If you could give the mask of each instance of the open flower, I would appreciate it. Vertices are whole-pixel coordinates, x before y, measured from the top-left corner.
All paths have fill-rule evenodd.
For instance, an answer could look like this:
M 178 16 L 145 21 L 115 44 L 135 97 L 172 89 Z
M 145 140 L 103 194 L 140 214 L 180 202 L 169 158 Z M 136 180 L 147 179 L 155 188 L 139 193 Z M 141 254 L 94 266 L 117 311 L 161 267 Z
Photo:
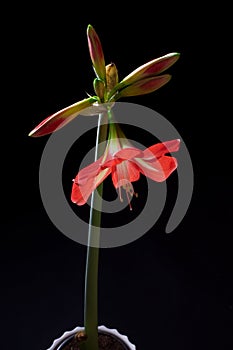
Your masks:
M 142 151 L 142 150 L 132 146 L 123 133 L 118 125 L 111 123 L 109 127 L 109 138 L 103 155 L 95 162 L 82 169 L 77 175 L 73 181 L 71 200 L 78 205 L 82 205 L 86 203 L 92 192 L 111 174 L 114 187 L 119 191 L 120 200 L 122 201 L 122 189 L 126 191 L 126 194 L 130 208 L 132 210 L 130 202 L 134 194 L 132 182 L 139 180 L 140 173 L 157 182 L 165 181 L 169 176 L 177 167 L 177 160 L 173 157 L 165 154 L 178 151 L 180 144 L 179 139 L 158 143 Z
M 122 98 L 132 96 L 142 95 L 150 93 L 158 89 L 167 83 L 171 78 L 170 74 L 160 74 L 172 66 L 178 59 L 180 55 L 176 52 L 167 54 L 151 61 L 139 67 L 119 82 L 117 69 L 114 63 L 111 63 L 105 66 L 105 61 L 102 46 L 99 37 L 94 29 L 91 25 L 88 25 L 87 30 L 88 47 L 94 71 L 96 75 L 93 84 L 96 95 L 87 98 L 73 104 L 57 112 L 46 118 L 29 133 L 29 136 L 35 137 L 47 135 L 59 129 L 71 121 L 89 107 L 99 105 L 99 106 L 103 103 L 114 102 Z M 91 108 L 89 114 L 93 114 Z M 88 112 L 85 113 L 87 116 Z

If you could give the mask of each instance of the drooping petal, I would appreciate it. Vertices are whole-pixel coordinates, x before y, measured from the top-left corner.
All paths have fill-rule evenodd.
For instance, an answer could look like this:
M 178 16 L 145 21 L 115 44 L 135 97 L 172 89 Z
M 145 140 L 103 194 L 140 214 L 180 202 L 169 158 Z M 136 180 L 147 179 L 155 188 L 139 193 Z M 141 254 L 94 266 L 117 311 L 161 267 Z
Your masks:
M 88 180 L 88 179 L 93 178 L 98 175 L 98 174 L 101 170 L 101 165 L 103 157 L 103 155 L 101 158 L 80 170 L 76 176 L 74 180 L 77 184 L 81 185 L 85 185 Z
M 141 173 L 148 177 L 157 182 L 161 182 L 166 180 L 170 175 L 177 167 L 177 162 L 176 158 L 167 156 L 163 156 L 158 159 L 159 160 L 149 161 L 149 162 L 143 159 L 138 158 L 133 161 L 138 165 L 138 167 Z
M 99 78 L 104 81 L 106 80 L 106 74 L 105 63 L 104 54 L 102 48 L 101 42 L 99 38 L 99 37 L 94 29 L 91 25 L 88 25 L 87 30 L 87 35 L 89 51 L 92 62 L 93 63 L 93 67 L 98 78 Z
M 132 182 L 138 181 L 140 177 L 140 171 L 138 167 L 134 162 L 128 161 L 127 164 L 129 176 L 129 181 Z
M 51 133 L 61 128 L 71 121 L 76 117 L 84 110 L 89 107 L 95 102 L 96 102 L 96 98 L 90 97 L 91 98 L 84 99 L 65 108 L 46 118 L 29 133 L 29 136 L 36 137 L 43 136 Z
M 133 83 L 132 85 L 127 86 L 121 90 L 119 90 L 117 96 L 116 94 L 116 99 L 123 98 L 121 97 L 135 96 L 147 94 L 153 92 L 161 87 L 167 83 L 168 83 L 171 78 L 171 75 L 167 74 L 159 76 L 158 76 L 142 79 Z
M 143 153 L 143 157 L 139 158 L 135 157 L 133 161 L 137 164 L 141 173 L 155 181 L 160 182 L 166 180 L 169 176 L 177 167 L 177 159 L 171 156 L 167 156 L 164 154 L 175 152 L 179 150 L 180 144 L 180 139 L 176 139 L 168 141 L 162 143 L 158 143 L 146 149 Z
M 75 180 L 79 177 L 79 173 L 76 177 L 76 178 L 73 183 L 71 195 L 71 200 L 72 202 L 77 204 L 78 205 L 82 205 L 86 203 L 91 194 L 104 180 L 111 172 L 111 168 L 106 168 L 102 170 L 99 167 L 99 171 L 95 175 L 89 173 L 88 177 L 87 177 L 84 182 L 84 178 L 82 178 L 82 183 Z
M 139 67 L 132 72 L 121 81 L 122 82 L 127 85 L 132 84 L 138 80 L 154 76 L 159 74 L 163 72 L 173 65 L 178 59 L 180 56 L 180 54 L 176 52 L 172 53 L 170 53 L 155 59 Z
M 136 181 L 140 178 L 140 172 L 137 165 L 137 164 L 134 163 L 126 160 L 120 163 L 114 167 L 113 166 L 112 173 L 112 178 L 113 184 L 116 189 L 124 183 L 130 183 Z
M 180 139 L 176 139 L 172 140 L 166 141 L 162 143 L 158 143 L 154 145 L 150 146 L 150 147 L 143 151 L 143 159 L 148 161 L 157 158 L 157 159 L 166 154 L 178 151 L 180 146 Z

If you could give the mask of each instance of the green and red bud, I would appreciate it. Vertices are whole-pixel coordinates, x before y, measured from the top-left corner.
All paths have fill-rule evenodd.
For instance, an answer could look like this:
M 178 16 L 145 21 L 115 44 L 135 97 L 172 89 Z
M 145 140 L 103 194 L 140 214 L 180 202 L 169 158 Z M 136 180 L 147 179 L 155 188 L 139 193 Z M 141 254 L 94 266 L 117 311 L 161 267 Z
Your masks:
M 76 117 L 84 110 L 89 107 L 98 100 L 97 99 L 96 97 L 89 97 L 91 98 L 84 99 L 65 108 L 46 118 L 29 133 L 29 136 L 36 137 L 43 136 L 51 133 L 63 127 L 64 126 Z
M 132 72 L 120 82 L 126 85 L 132 84 L 139 80 L 157 75 L 163 72 L 173 65 L 178 59 L 179 59 L 180 55 L 179 53 L 170 53 L 155 59 L 139 67 Z
M 120 90 L 118 90 L 118 94 L 115 96 L 115 100 L 116 100 L 123 97 L 134 96 L 142 95 L 150 93 L 160 88 L 167 83 L 171 79 L 171 75 L 167 74 L 165 75 L 158 76 L 142 79 L 130 85 L 125 87 Z
M 87 30 L 87 35 L 89 51 L 93 66 L 95 73 L 97 77 L 98 78 L 104 81 L 105 81 L 106 77 L 105 62 L 104 55 L 99 37 L 94 29 L 91 25 L 88 25 Z

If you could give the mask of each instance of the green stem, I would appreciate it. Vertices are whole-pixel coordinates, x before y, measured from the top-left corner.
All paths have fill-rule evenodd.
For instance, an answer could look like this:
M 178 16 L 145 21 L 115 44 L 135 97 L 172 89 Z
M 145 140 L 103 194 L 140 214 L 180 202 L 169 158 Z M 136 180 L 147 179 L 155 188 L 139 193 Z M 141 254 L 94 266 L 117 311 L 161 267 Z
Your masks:
M 84 316 L 84 326 L 87 336 L 87 340 L 85 343 L 85 350 L 98 350 L 98 274 L 99 252 L 101 217 L 102 203 L 103 183 L 101 183 L 98 188 L 92 193 L 91 202 L 89 222 L 87 257 L 86 264 L 85 287 Z M 107 115 L 103 113 L 99 115 L 96 140 L 95 161 L 103 154 L 104 141 L 106 141 L 107 131 L 107 123 L 106 121 Z

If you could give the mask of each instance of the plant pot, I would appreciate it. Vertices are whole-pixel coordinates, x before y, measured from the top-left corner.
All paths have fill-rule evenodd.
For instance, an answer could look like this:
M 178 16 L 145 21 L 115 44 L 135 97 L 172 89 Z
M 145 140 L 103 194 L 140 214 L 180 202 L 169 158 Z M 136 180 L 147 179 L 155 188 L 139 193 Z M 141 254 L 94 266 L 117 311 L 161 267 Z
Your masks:
M 115 329 L 110 329 L 104 326 L 99 326 L 98 329 L 99 338 L 100 350 L 136 350 L 136 347 L 129 340 L 127 336 L 121 334 Z M 68 344 L 74 340 L 74 335 L 78 332 L 85 330 L 83 327 L 77 327 L 70 331 L 67 331 L 59 338 L 55 340 L 52 345 L 48 350 L 71 350 L 72 348 L 71 346 L 69 349 Z

